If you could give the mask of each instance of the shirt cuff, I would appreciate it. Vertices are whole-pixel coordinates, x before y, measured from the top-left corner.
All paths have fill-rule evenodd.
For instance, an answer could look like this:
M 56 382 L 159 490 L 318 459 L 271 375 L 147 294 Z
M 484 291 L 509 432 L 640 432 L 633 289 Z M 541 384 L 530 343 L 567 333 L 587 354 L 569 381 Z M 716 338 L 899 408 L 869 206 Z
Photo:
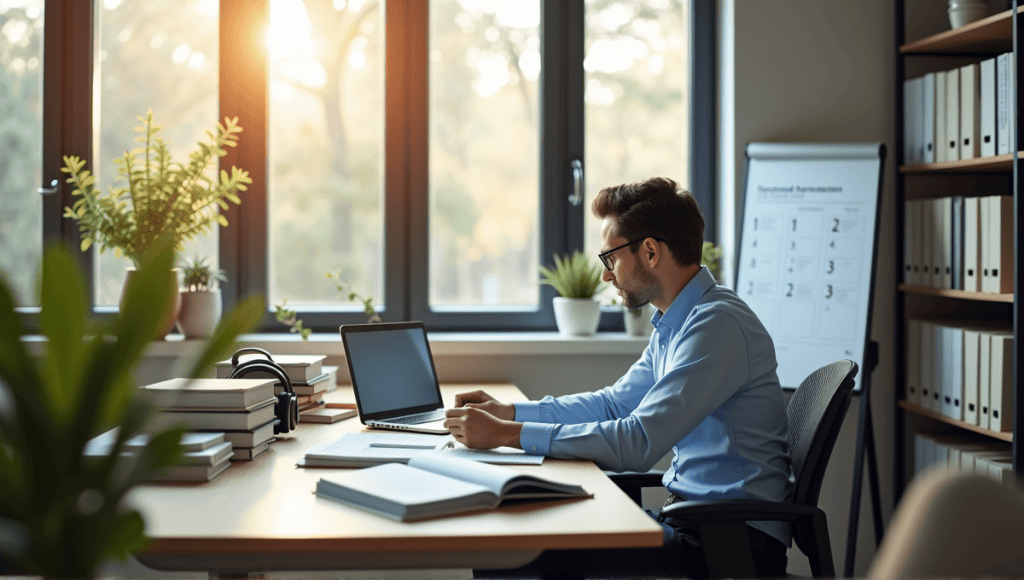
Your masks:
M 534 455 L 546 455 L 550 452 L 552 433 L 555 425 L 530 422 L 523 423 L 520 438 L 520 444 L 522 448 L 526 453 Z
M 541 417 L 540 404 L 536 401 L 530 401 L 528 402 L 519 402 L 513 403 L 515 410 L 515 415 L 514 420 L 520 422 L 540 422 Z

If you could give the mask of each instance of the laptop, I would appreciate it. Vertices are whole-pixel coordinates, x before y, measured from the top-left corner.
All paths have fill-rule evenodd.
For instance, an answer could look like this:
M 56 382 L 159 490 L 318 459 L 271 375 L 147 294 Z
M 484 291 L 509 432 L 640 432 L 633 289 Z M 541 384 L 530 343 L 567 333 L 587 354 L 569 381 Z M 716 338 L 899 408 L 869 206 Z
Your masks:
M 360 421 L 368 427 L 448 435 L 448 429 L 443 426 L 446 410 L 443 405 L 435 368 L 427 339 L 425 325 L 420 322 L 343 325 L 340 328 Z

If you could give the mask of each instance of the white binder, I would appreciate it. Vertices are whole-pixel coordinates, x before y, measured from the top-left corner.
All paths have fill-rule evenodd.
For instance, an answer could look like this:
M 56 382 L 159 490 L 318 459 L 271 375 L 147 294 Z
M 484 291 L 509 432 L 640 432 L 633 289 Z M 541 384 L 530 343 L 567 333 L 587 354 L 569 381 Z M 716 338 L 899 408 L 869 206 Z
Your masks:
M 946 129 L 947 133 L 947 161 L 955 161 L 960 159 L 960 68 L 947 71 Z
M 920 323 L 920 351 L 919 362 L 921 387 L 919 405 L 926 409 L 932 409 L 932 399 L 935 393 L 936 377 L 938 370 L 935 364 L 933 349 L 934 325 L 931 321 L 922 321 Z
M 909 319 L 907 325 L 906 346 L 907 358 L 906 362 L 907 376 L 907 384 L 905 394 L 907 402 L 913 405 L 921 406 L 921 358 L 920 354 L 921 342 L 921 320 Z
M 997 137 L 996 132 L 996 59 L 986 59 L 980 63 L 979 119 L 980 129 L 980 156 L 985 157 L 995 156 L 996 152 Z
M 1013 198 L 1009 196 L 990 196 L 981 199 L 982 220 L 987 226 L 982 232 L 982 291 L 992 293 L 1013 293 L 1013 287 Z
M 1013 422 L 1013 333 L 1001 332 L 994 332 L 991 339 L 991 357 L 990 394 L 990 411 L 988 429 L 999 432 L 1012 430 Z
M 935 100 L 936 86 L 935 88 L 936 77 L 935 73 L 927 73 L 922 80 L 922 88 L 921 95 L 922 99 L 921 108 L 922 118 L 921 125 L 923 141 L 922 144 L 922 163 L 935 163 Z
M 946 91 L 947 81 L 947 75 L 946 71 L 939 71 L 935 73 L 935 145 L 936 151 L 935 162 L 946 162 L 948 158 L 947 147 L 944 146 L 947 141 L 947 128 L 946 124 L 947 106 L 947 95 Z
M 991 352 L 992 332 L 988 331 L 981 332 L 979 343 L 979 362 L 980 360 L 978 389 L 979 397 L 979 406 L 978 425 L 987 428 L 989 424 L 990 412 L 990 398 L 991 376 L 992 372 L 991 365 Z
M 980 98 L 979 67 L 976 63 L 960 67 L 960 156 L 962 160 L 977 158 L 981 154 L 979 145 L 980 139 L 979 104 Z
M 980 218 L 979 197 L 966 197 L 964 201 L 964 226 L 963 230 L 964 238 L 964 290 L 974 292 L 981 291 L 980 282 L 981 278 L 979 268 L 981 263 L 980 252 Z
M 953 282 L 953 198 L 941 198 L 938 200 L 941 211 L 941 243 L 940 248 L 942 253 L 941 268 L 941 277 L 940 288 L 947 289 L 954 289 Z
M 1010 154 L 1016 147 L 1016 141 L 1013 132 L 1013 120 L 1016 115 L 1012 109 L 1014 105 L 1014 86 L 1013 82 L 1014 76 L 1013 53 L 1005 53 L 996 57 L 997 81 L 997 126 L 996 130 L 997 146 L 997 155 Z
M 979 365 L 981 330 L 965 329 L 963 333 L 963 368 L 964 372 L 962 405 L 963 411 L 963 421 L 973 425 L 978 425 L 979 398 L 978 394 L 980 365 Z

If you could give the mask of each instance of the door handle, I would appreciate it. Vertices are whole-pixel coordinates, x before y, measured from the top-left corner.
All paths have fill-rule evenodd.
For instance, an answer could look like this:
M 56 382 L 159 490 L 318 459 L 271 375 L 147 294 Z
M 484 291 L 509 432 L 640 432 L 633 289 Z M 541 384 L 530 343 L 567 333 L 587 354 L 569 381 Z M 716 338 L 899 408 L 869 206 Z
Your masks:
M 583 183 L 584 179 L 582 162 L 578 159 L 571 160 L 571 165 L 573 177 L 573 189 L 572 193 L 568 198 L 569 202 L 574 206 L 578 206 L 582 203 L 583 197 Z
M 57 193 L 59 190 L 59 181 L 55 179 L 50 182 L 50 187 L 39 187 L 36 192 L 43 195 L 51 195 Z

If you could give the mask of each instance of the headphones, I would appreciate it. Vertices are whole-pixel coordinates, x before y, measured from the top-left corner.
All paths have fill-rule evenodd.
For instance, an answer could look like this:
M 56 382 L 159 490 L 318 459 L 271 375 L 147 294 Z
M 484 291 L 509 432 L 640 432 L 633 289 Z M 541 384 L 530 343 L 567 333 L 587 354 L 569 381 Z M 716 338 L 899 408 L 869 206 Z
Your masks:
M 298 399 L 287 374 L 282 367 L 273 361 L 270 353 L 262 349 L 254 347 L 246 347 L 234 352 L 231 361 L 233 369 L 228 377 L 230 379 L 241 378 L 251 373 L 258 372 L 270 374 L 277 379 L 284 389 L 277 397 L 275 405 L 275 414 L 279 421 L 274 427 L 274 434 L 281 434 L 295 430 L 298 422 Z M 246 353 L 254 353 L 263 355 L 266 359 L 256 358 L 239 363 L 239 356 Z

